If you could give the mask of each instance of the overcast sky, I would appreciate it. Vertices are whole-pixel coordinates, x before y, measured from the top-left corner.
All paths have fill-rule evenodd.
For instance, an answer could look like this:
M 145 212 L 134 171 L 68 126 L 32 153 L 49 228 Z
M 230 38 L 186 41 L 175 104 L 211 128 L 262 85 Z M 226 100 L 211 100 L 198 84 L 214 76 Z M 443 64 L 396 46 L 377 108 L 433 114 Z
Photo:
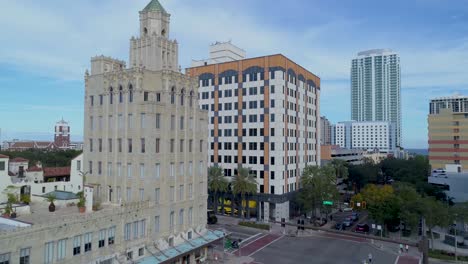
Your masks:
M 322 1 L 300 0 L 277 1 L 257 0 L 224 1 L 220 0 L 160 0 L 171 16 L 170 38 L 175 38 L 179 43 L 179 62 L 183 68 L 189 66 L 191 59 L 202 59 L 208 57 L 208 47 L 213 41 L 231 41 L 247 51 L 248 57 L 282 53 L 322 78 L 321 114 L 336 122 L 350 119 L 350 61 L 359 51 L 377 48 L 389 48 L 398 52 L 401 58 L 402 92 L 403 146 L 409 148 L 427 148 L 427 120 L 428 102 L 430 98 L 458 93 L 468 95 L 468 2 L 463 0 L 349 1 L 326 0 Z M 27 139 L 52 139 L 53 125 L 62 118 L 71 122 L 73 139 L 81 139 L 83 127 L 83 72 L 90 67 L 90 57 L 103 54 L 128 61 L 129 39 L 139 33 L 138 13 L 150 0 L 82 0 L 78 1 L 44 0 L 0 0 L 0 112 L 2 139 L 18 138 Z

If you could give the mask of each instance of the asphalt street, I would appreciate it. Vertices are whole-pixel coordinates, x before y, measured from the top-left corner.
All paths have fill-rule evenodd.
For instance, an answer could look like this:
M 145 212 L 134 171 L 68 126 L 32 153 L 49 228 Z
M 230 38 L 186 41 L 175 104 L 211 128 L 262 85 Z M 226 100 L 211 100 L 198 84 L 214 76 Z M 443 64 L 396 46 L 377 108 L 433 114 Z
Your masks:
M 294 263 L 316 263 L 345 264 L 362 263 L 367 258 L 370 252 L 373 258 L 372 263 L 385 264 L 394 264 L 396 259 L 395 255 L 377 249 L 368 244 L 344 239 L 317 237 L 283 237 L 252 255 L 256 263 L 279 263 L 283 264 Z

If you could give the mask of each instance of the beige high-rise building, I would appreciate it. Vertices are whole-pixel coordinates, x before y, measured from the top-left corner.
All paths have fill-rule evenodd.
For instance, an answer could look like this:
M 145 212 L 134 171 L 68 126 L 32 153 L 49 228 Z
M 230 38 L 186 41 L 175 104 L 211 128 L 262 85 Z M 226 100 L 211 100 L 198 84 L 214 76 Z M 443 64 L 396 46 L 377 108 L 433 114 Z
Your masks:
M 442 97 L 432 99 L 430 103 L 430 112 L 428 116 L 428 127 L 429 159 L 432 169 L 445 168 L 445 164 L 460 164 L 462 170 L 468 170 L 468 118 L 468 96 L 454 95 L 456 96 Z

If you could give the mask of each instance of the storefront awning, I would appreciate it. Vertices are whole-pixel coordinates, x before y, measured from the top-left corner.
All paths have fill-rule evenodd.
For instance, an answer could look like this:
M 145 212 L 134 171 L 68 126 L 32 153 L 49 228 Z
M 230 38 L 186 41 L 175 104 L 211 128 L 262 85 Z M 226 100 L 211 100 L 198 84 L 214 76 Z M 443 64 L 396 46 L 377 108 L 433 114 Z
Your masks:
M 184 255 L 187 253 L 200 248 L 220 239 L 225 236 L 224 232 L 216 230 L 212 231 L 208 231 L 202 236 L 192 239 L 188 241 L 167 249 L 159 252 L 153 253 L 152 256 L 146 257 L 136 263 L 143 264 L 156 264 L 165 262 L 169 260 L 175 259 Z

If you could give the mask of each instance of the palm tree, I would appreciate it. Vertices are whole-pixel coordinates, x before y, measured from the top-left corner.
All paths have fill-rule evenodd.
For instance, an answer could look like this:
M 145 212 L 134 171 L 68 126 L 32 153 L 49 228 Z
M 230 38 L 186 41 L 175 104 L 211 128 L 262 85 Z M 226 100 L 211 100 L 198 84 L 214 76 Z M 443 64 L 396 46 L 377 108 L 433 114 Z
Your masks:
M 212 166 L 208 168 L 208 186 L 209 190 L 213 192 L 214 198 L 214 211 L 217 212 L 218 210 L 218 193 L 227 191 L 228 185 L 228 181 L 224 177 L 222 168 L 218 166 Z M 223 204 L 224 206 L 224 202 L 223 200 Z
M 257 182 L 253 174 L 250 174 L 250 168 L 244 168 L 240 166 L 238 168 L 238 173 L 235 177 L 232 183 L 232 190 L 234 194 L 242 196 L 241 197 L 241 210 L 244 211 L 244 207 L 243 202 L 245 201 L 245 207 L 249 206 L 248 205 L 248 201 L 245 200 L 245 195 L 247 194 L 254 193 L 257 191 Z M 243 218 L 245 217 L 243 213 L 242 214 Z
M 348 178 L 349 173 L 348 172 L 347 162 L 343 160 L 338 159 L 334 159 L 330 162 L 333 167 L 335 171 L 336 178 L 339 178 L 344 180 Z

